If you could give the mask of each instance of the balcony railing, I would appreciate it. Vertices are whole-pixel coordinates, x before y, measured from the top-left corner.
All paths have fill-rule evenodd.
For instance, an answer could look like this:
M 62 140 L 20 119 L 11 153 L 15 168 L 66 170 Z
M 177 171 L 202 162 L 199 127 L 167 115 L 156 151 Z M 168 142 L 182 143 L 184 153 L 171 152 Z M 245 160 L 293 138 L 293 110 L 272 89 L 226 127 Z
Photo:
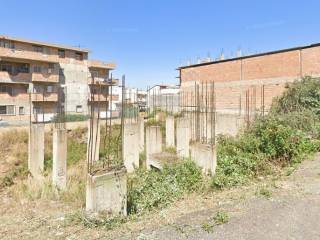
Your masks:
M 89 96 L 89 102 L 93 102 L 93 101 L 97 102 L 99 101 L 104 102 L 109 101 L 111 100 L 111 96 L 106 97 L 106 95 L 104 94 L 95 94 L 92 96 Z M 119 96 L 117 95 L 112 95 L 112 101 L 117 101 L 119 100 Z M 92 98 L 93 97 L 93 100 Z
M 41 82 L 58 83 L 59 81 L 59 75 L 56 73 L 49 74 L 43 73 L 32 73 L 32 81 L 35 82 Z
M 7 83 L 14 82 L 30 82 L 30 81 L 32 78 L 32 74 L 30 73 L 19 73 L 14 75 L 10 74 L 6 71 L 0 71 L 0 82 L 9 82 Z
M 47 92 L 45 93 L 32 93 L 31 96 L 31 100 L 34 102 L 57 102 L 58 100 L 58 94 L 54 92 L 49 93 Z
M 19 59 L 26 59 L 30 60 L 47 62 L 56 63 L 58 62 L 58 58 L 57 55 L 53 55 L 36 52 L 28 51 L 23 50 L 6 48 L 0 47 L 0 57 L 5 57 Z
M 27 93 L 20 93 L 15 95 L 11 95 L 8 93 L 0 93 L 0 98 L 3 102 L 4 101 L 9 104 L 11 100 L 15 102 L 16 103 L 18 101 L 29 101 L 29 94 Z
M 91 85 L 109 85 L 111 84 L 107 82 L 107 78 L 99 77 L 91 77 L 89 78 L 88 79 L 88 84 Z M 112 79 L 112 85 L 118 85 L 119 82 L 118 79 Z

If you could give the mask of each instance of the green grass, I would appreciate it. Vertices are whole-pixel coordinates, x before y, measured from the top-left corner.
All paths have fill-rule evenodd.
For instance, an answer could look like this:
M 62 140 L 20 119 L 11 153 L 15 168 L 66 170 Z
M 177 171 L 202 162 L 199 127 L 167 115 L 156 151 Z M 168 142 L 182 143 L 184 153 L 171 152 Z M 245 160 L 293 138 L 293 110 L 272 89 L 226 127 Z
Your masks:
M 227 213 L 222 211 L 218 211 L 213 217 L 209 219 L 209 221 L 202 224 L 202 229 L 207 232 L 212 232 L 215 226 L 216 226 L 228 223 L 230 218 L 228 214 Z

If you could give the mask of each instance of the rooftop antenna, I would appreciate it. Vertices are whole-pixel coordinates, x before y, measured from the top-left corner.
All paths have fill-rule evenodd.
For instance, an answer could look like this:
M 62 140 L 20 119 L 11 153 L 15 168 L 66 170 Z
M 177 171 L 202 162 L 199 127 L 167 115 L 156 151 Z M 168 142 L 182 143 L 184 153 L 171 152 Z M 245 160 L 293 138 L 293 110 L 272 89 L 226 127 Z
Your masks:
M 237 57 L 242 57 L 242 51 L 240 47 L 239 47 L 237 51 Z
M 210 52 L 208 52 L 207 55 L 207 59 L 206 60 L 207 62 L 211 62 L 212 61 Z
M 220 60 L 224 60 L 225 58 L 224 51 L 225 50 L 221 49 Z

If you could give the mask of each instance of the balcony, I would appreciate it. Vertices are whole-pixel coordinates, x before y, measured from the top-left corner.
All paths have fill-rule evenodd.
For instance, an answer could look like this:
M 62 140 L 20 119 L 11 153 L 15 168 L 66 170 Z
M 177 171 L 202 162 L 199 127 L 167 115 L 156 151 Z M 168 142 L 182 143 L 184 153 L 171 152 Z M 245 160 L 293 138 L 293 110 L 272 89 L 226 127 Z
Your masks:
M 6 48 L 0 47 L 0 58 L 2 57 L 9 58 L 20 59 L 46 62 L 53 63 L 58 63 L 58 59 L 57 55 L 43 54 L 43 53 L 28 51 L 23 50 Z
M 55 73 L 50 74 L 46 73 L 32 73 L 32 82 L 50 83 L 59 83 L 59 75 Z
M 111 97 L 109 96 L 108 95 L 108 99 L 105 94 L 95 94 L 94 93 L 93 98 L 93 100 L 90 95 L 89 97 L 89 102 L 99 102 L 97 101 L 103 102 L 110 101 Z M 119 96 L 117 95 L 112 95 L 112 101 L 117 101 L 119 100 Z
M 34 102 L 57 102 L 58 100 L 58 93 L 53 92 L 49 93 L 48 92 L 46 93 L 32 93 L 31 96 L 31 100 Z
M 32 78 L 32 74 L 30 73 L 19 73 L 15 75 L 12 75 L 10 74 L 6 71 L 0 71 L 0 82 L 12 83 L 13 82 L 22 83 L 26 83 L 30 82 Z
M 99 77 L 91 77 L 89 78 L 88 79 L 88 84 L 91 85 L 99 85 L 106 86 L 111 84 L 107 82 L 107 78 Z M 114 86 L 118 85 L 119 81 L 118 79 L 112 79 L 112 85 Z
M 0 93 L 0 99 L 4 102 L 5 102 L 9 104 L 10 102 L 11 101 L 16 104 L 18 100 L 19 101 L 28 102 L 29 100 L 29 94 L 27 93 L 20 93 L 16 95 L 11 95 L 7 93 Z
M 88 63 L 88 67 L 91 68 L 107 69 L 112 70 L 116 68 L 114 67 L 116 67 L 114 63 L 105 63 L 101 61 L 97 60 L 89 60 Z

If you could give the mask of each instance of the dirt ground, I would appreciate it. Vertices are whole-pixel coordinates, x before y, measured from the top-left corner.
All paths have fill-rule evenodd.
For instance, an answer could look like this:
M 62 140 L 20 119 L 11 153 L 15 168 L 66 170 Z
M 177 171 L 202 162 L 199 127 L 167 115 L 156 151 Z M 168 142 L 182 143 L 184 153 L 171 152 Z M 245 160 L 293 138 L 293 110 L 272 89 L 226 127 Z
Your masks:
M 278 179 L 263 179 L 249 186 L 216 193 L 196 194 L 188 196 L 169 207 L 144 216 L 133 219 L 117 228 L 108 231 L 103 228 L 88 228 L 81 223 L 77 224 L 68 222 L 69 216 L 79 211 L 76 207 L 59 202 L 44 200 L 31 201 L 21 199 L 17 200 L 11 196 L 9 189 L 0 191 L 0 239 L 141 239 L 270 239 L 320 239 L 320 154 L 313 160 L 305 160 L 291 176 Z M 218 211 L 223 212 L 229 216 L 229 221 L 224 224 L 205 228 Z

